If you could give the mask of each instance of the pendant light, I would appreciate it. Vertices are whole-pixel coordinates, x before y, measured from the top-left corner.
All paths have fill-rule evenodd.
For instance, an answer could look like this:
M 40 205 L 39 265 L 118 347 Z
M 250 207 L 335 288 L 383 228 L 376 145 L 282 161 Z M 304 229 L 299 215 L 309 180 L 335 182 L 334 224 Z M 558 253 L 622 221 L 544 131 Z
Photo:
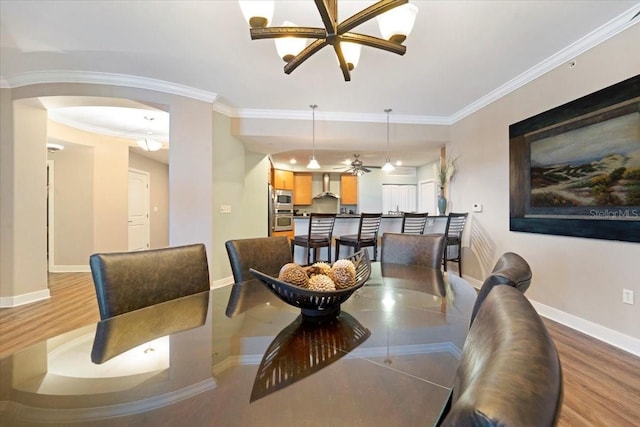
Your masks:
M 310 159 L 310 161 L 307 166 L 307 169 L 319 169 L 320 165 L 319 164 L 315 158 L 315 110 L 317 107 L 317 105 L 313 104 L 309 106 L 312 110 L 312 155 Z
M 385 164 L 382 167 L 382 171 L 387 172 L 393 171 L 396 168 L 391 164 L 390 160 L 389 149 L 389 113 L 393 110 L 389 109 L 388 109 L 383 110 L 387 113 L 387 155 Z
M 154 118 L 145 116 L 144 119 L 148 122 L 147 132 L 147 136 L 144 138 L 137 141 L 138 146 L 142 149 L 149 152 L 158 151 L 163 147 L 163 143 L 152 138 L 151 126 L 151 122 Z

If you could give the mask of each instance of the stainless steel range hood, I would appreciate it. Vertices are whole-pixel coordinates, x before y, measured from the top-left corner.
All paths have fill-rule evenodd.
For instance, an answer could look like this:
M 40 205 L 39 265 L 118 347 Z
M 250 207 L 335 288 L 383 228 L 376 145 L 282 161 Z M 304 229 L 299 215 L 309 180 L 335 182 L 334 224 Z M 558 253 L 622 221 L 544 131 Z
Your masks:
M 314 199 L 325 198 L 332 198 L 337 199 L 340 197 L 330 191 L 330 177 L 329 173 L 323 173 L 322 179 L 323 183 L 323 191 L 319 194 L 315 196 L 314 195 Z

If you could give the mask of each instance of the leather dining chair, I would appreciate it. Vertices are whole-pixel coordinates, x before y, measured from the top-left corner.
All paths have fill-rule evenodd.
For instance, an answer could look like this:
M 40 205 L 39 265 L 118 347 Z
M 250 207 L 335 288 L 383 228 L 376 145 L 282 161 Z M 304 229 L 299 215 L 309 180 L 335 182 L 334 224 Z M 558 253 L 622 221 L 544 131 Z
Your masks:
M 425 229 L 428 213 L 412 213 L 404 212 L 403 217 L 401 229 L 401 233 L 408 234 L 423 234 Z
M 98 253 L 90 256 L 90 266 L 96 292 L 100 316 L 102 320 L 142 308 L 185 296 L 209 290 L 210 284 L 206 250 L 204 244 L 182 246 L 132 252 Z
M 436 425 L 441 426 L 499 425 L 504 426 L 553 426 L 557 424 L 561 410 L 563 394 L 561 365 L 556 348 L 542 320 L 525 296 L 515 288 L 508 286 L 498 286 L 492 290 L 480 309 L 465 341 L 449 402 Z
M 331 263 L 332 243 L 332 237 L 336 214 L 320 213 L 311 213 L 309 220 L 309 227 L 306 235 L 296 235 L 292 241 L 291 250 L 292 259 L 294 259 L 294 251 L 296 246 L 301 246 L 305 248 L 305 256 L 307 264 L 311 264 L 311 250 L 313 250 L 313 261 L 316 262 L 319 260 L 319 249 L 326 247 L 328 252 L 327 262 Z
M 381 261 L 384 263 L 406 264 L 439 268 L 441 263 L 445 246 L 445 237 L 441 234 L 422 235 L 393 233 L 384 233 L 382 237 L 381 252 Z
M 468 215 L 468 213 L 453 213 L 453 212 L 448 215 L 445 232 L 446 240 L 446 246 L 442 263 L 443 263 L 444 271 L 447 271 L 447 266 L 448 262 L 454 262 L 458 263 L 458 273 L 461 278 L 462 276 L 462 252 L 461 247 L 464 228 Z
M 517 289 L 524 294 L 531 282 L 532 278 L 532 272 L 528 263 L 518 254 L 511 252 L 507 252 L 500 257 L 491 273 L 484 282 L 479 292 L 474 305 L 471 317 L 471 325 L 480 307 L 493 288 L 498 285 L 507 285 Z
M 377 261 L 378 245 L 378 234 L 382 217 L 382 213 L 361 213 L 358 231 L 358 234 L 348 235 L 343 235 L 336 238 L 335 245 L 336 254 L 334 259 L 339 260 L 340 246 L 349 246 L 354 248 L 354 253 L 365 247 L 373 247 L 373 261 Z
M 266 237 L 229 240 L 225 244 L 235 283 L 241 283 L 256 278 L 250 272 L 250 267 L 262 272 L 277 277 L 279 271 L 282 266 L 292 261 L 291 251 L 288 237 L 284 236 Z

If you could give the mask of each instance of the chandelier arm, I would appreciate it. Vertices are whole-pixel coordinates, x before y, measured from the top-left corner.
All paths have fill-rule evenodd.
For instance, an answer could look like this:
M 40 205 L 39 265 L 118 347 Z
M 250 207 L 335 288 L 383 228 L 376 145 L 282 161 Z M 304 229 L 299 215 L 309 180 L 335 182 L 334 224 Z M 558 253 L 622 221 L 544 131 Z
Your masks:
M 310 57 L 329 43 L 324 39 L 320 39 L 314 41 L 308 45 L 297 55 L 287 63 L 284 67 L 284 73 L 289 74 Z
M 337 43 L 333 45 L 334 49 L 340 65 L 341 70 L 343 74 L 345 81 L 350 81 L 350 74 L 348 66 L 341 48 L 340 43 Z
M 407 3 L 410 0 L 381 0 L 361 11 L 346 19 L 338 25 L 337 34 L 341 35 L 369 20 L 390 10 Z M 321 0 L 316 0 L 316 3 L 323 1 Z
M 326 36 L 333 36 L 337 34 L 338 27 L 337 20 L 338 20 L 337 13 L 337 0 L 315 0 L 315 3 L 324 25 L 326 29 Z
M 388 51 L 400 55 L 404 55 L 406 52 L 406 46 L 376 37 L 357 33 L 346 33 L 339 36 L 340 41 L 355 43 Z
M 310 27 L 266 27 L 262 28 L 250 28 L 251 40 L 264 39 L 290 37 L 321 39 L 326 38 L 326 33 L 325 29 Z

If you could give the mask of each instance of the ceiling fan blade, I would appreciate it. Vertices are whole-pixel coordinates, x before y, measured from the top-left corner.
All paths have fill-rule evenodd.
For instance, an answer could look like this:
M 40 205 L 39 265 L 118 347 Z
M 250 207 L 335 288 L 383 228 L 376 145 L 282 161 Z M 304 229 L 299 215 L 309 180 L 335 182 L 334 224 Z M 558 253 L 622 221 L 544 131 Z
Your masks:
M 368 173 L 372 171 L 366 167 L 361 167 L 360 169 L 366 173 Z

